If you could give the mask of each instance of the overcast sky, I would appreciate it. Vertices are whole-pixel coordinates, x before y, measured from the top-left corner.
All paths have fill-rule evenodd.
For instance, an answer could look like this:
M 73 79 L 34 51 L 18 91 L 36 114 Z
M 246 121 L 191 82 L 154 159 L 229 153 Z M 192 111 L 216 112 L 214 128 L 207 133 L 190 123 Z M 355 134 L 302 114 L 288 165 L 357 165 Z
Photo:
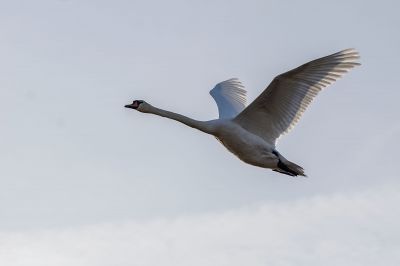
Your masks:
M 400 247 L 400 220 L 398 155 L 400 130 L 399 107 L 400 15 L 398 1 L 196 1 L 84 1 L 70 0 L 0 1 L 0 265 L 65 265 L 161 265 L 217 265 L 399 265 L 400 259 L 396 252 Z M 362 66 L 357 68 L 320 94 L 293 131 L 281 139 L 277 148 L 286 158 L 304 167 L 309 178 L 294 178 L 244 164 L 231 154 L 213 138 L 173 121 L 122 108 L 135 99 L 143 99 L 155 106 L 184 114 L 200 120 L 217 118 L 217 107 L 208 92 L 218 82 L 235 76 L 246 86 L 250 102 L 267 86 L 274 76 L 313 59 L 345 49 L 356 48 L 360 53 Z

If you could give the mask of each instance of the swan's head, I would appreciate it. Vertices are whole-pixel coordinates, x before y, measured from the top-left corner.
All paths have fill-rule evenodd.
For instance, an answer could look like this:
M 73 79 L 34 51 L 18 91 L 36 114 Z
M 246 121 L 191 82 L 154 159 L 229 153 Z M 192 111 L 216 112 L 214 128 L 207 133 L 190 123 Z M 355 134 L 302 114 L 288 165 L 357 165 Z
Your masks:
M 135 100 L 130 104 L 124 106 L 127 108 L 134 109 L 142 112 L 146 112 L 147 108 L 145 108 L 149 106 L 150 105 L 145 102 L 146 101 L 140 100 Z

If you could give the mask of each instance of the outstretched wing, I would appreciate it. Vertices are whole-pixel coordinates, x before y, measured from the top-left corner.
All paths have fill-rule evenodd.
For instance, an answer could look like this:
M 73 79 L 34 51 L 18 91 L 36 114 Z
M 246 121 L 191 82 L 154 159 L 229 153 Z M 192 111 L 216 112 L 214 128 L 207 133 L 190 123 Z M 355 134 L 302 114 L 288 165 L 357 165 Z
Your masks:
M 226 119 L 233 118 L 238 114 L 245 108 L 246 104 L 246 91 L 240 81 L 235 78 L 234 78 L 218 83 L 210 92 L 210 94 L 214 99 L 218 107 L 219 114 L 219 118 Z
M 272 145 L 274 145 L 279 137 L 294 127 L 299 120 L 306 109 L 318 93 L 324 88 L 333 83 L 352 68 L 358 65 L 359 53 L 354 49 L 347 49 L 337 53 L 311 61 L 292 70 L 277 76 L 265 90 L 245 109 L 233 120 L 249 131 L 261 137 Z

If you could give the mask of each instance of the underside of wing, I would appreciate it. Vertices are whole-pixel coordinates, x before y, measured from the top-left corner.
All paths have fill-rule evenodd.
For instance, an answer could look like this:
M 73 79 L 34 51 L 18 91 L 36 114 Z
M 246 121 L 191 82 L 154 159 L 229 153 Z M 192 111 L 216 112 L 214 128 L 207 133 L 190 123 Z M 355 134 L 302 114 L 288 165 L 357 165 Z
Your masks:
M 340 78 L 352 68 L 358 65 L 357 59 L 359 59 L 358 52 L 354 49 L 347 49 L 337 53 L 311 61 L 292 70 L 277 76 L 258 98 L 239 114 L 234 120 L 247 130 L 261 137 L 271 144 L 275 144 L 277 139 L 295 126 L 308 106 L 320 91 Z
M 245 108 L 246 104 L 246 91 L 240 81 L 235 78 L 234 78 L 218 83 L 210 92 L 210 94 L 214 99 L 217 105 L 219 113 L 219 118 L 226 119 L 233 118 L 238 114 Z

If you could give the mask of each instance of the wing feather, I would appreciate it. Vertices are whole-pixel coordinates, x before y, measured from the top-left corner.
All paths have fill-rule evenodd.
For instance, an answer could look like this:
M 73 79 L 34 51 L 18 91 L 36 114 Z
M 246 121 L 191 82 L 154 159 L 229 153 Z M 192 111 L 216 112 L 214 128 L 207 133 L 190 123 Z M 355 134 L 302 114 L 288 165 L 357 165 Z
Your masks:
M 263 92 L 246 108 L 233 120 L 249 131 L 261 137 L 268 142 L 275 145 L 277 139 L 282 135 L 290 131 L 300 119 L 302 115 L 313 100 L 321 90 L 330 85 L 340 78 L 351 69 L 358 65 L 359 53 L 354 49 L 348 49 L 311 61 L 283 74 L 277 76 Z
M 234 78 L 218 83 L 210 92 L 210 94 L 214 99 L 217 105 L 219 113 L 219 118 L 226 119 L 233 118 L 238 114 L 245 108 L 246 104 L 246 91 L 240 81 L 235 78 Z

